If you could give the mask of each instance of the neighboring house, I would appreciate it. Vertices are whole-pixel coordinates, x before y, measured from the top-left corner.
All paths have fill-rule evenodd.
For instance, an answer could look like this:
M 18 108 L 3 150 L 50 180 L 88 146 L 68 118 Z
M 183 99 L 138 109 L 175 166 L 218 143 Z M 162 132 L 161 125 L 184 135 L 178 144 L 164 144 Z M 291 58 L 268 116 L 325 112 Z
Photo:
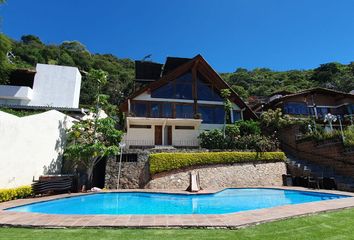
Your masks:
M 128 146 L 147 146 L 164 145 L 185 147 L 188 146 L 198 146 L 198 137 L 201 131 L 218 128 L 222 128 L 224 120 L 224 111 L 223 100 L 219 93 L 223 89 L 231 89 L 230 101 L 232 102 L 232 110 L 230 114 L 229 119 L 233 122 L 245 119 L 253 119 L 257 118 L 253 112 L 229 86 L 211 67 L 202 56 L 198 55 L 191 59 L 183 58 L 168 57 L 164 65 L 157 63 L 140 61 L 136 61 L 136 85 L 140 86 L 120 107 L 126 116 L 126 123 L 127 133 L 125 137 L 125 141 Z
M 17 107 L 21 106 L 34 107 L 71 108 L 79 108 L 79 102 L 81 82 L 81 75 L 77 67 L 73 67 L 42 64 L 37 64 L 35 71 L 25 70 L 17 70 L 11 75 L 10 82 L 6 85 L 0 85 L 0 106 L 4 106 Z
M 354 96 L 353 94 L 322 88 L 313 88 L 296 93 L 292 94 L 285 93 L 274 94 L 269 98 L 268 102 L 254 110 L 257 112 L 261 112 L 268 109 L 272 109 L 281 108 L 285 114 L 290 114 L 288 115 L 307 117 L 311 116 L 316 119 L 323 120 L 324 116 L 328 113 L 342 117 L 352 115 L 354 114 Z

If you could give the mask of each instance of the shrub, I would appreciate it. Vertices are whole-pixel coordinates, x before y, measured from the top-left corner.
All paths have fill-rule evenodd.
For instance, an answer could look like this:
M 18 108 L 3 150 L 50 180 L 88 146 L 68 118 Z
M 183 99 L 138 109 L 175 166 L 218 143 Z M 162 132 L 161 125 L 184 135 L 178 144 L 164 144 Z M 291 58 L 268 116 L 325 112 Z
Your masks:
M 344 145 L 347 147 L 354 147 L 354 126 L 349 126 L 344 132 L 345 139 L 344 141 Z
M 20 187 L 9 189 L 0 189 L 0 202 L 10 201 L 11 200 L 25 198 L 32 195 L 32 190 L 31 186 L 22 186 L 24 187 Z
M 239 130 L 241 136 L 252 135 L 257 135 L 261 134 L 261 132 L 260 123 L 256 121 L 250 120 L 246 120 L 248 121 L 239 121 L 234 124 L 237 126 L 238 126 Z
M 202 132 L 199 136 L 200 142 L 200 146 L 204 148 L 211 149 L 224 149 L 225 147 L 225 142 L 222 131 L 219 129 L 212 129 L 214 130 L 206 131 Z
M 229 164 L 236 163 L 255 162 L 259 161 L 264 162 L 281 161 L 285 161 L 286 155 L 282 152 L 266 152 L 262 153 L 252 152 L 204 152 L 200 153 L 158 153 L 149 155 L 150 173 L 152 174 L 179 169 L 192 166 L 209 165 L 216 164 Z
M 259 135 L 250 135 L 242 137 L 241 137 L 236 144 L 237 145 L 237 149 L 242 150 L 253 150 L 259 152 L 275 151 L 278 149 L 278 145 L 279 145 L 277 140 L 273 140 L 268 137 Z

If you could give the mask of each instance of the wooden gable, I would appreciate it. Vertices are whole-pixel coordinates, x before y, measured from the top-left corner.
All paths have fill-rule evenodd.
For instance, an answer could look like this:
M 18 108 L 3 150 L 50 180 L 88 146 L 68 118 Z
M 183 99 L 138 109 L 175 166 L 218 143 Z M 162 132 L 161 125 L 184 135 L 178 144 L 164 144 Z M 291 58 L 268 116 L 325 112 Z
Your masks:
M 221 78 L 219 74 L 215 72 L 212 68 L 205 60 L 201 55 L 194 56 L 194 58 L 170 72 L 158 80 L 137 91 L 127 98 L 127 99 L 120 107 L 121 111 L 127 112 L 128 108 L 127 103 L 128 99 L 133 99 L 141 94 L 145 92 L 150 92 L 165 85 L 179 77 L 189 71 L 192 73 L 194 83 L 192 91 L 193 91 L 194 101 L 196 103 L 198 99 L 197 97 L 197 91 L 195 81 L 197 81 L 197 73 L 201 74 L 207 82 L 208 81 L 219 93 L 223 89 L 230 89 L 231 93 L 230 100 L 244 110 L 244 119 L 254 119 L 258 117 L 255 114 L 248 106 L 226 82 Z M 195 111 L 197 108 L 197 104 L 195 104 Z

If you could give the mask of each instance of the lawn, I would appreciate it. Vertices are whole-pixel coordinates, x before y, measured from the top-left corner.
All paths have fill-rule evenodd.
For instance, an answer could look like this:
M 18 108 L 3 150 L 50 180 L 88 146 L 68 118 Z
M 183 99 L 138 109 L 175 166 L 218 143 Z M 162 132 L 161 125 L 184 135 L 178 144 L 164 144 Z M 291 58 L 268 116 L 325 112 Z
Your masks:
M 33 239 L 38 240 L 47 239 L 54 240 L 58 239 L 62 240 L 71 239 L 97 240 L 108 239 L 118 239 L 122 240 L 127 239 L 151 240 L 160 239 L 172 239 L 176 240 L 181 239 L 186 240 L 191 239 L 195 240 L 202 239 L 211 239 L 215 240 L 220 239 L 260 239 L 264 240 L 269 239 L 275 239 L 279 240 L 284 239 L 310 239 L 312 240 L 319 239 L 323 240 L 328 239 L 332 240 L 337 239 L 343 240 L 348 239 L 354 239 L 354 208 L 337 212 L 327 213 L 311 216 L 292 219 L 259 225 L 238 230 L 218 229 L 141 229 L 81 229 L 34 229 L 12 228 L 0 228 L 0 239 Z

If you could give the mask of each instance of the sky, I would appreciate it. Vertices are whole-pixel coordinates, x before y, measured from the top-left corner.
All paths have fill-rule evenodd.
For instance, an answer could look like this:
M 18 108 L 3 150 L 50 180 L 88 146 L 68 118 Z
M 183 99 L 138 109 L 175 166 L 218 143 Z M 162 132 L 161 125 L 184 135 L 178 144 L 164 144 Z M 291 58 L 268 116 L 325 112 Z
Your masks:
M 233 72 L 239 67 L 250 69 L 264 67 L 275 70 L 308 69 L 318 67 L 321 63 L 334 62 L 348 63 L 354 60 L 354 0 L 148 0 L 34 0 L 6 0 L 8 2 L 0 7 L 0 14 L 2 18 L 1 31 L 12 38 L 18 40 L 25 34 L 35 34 L 46 44 L 57 44 L 69 40 L 77 40 L 84 44 L 91 53 L 111 53 L 120 58 L 139 60 L 152 53 L 152 61 L 163 62 L 167 56 L 190 57 L 200 54 L 219 72 Z

